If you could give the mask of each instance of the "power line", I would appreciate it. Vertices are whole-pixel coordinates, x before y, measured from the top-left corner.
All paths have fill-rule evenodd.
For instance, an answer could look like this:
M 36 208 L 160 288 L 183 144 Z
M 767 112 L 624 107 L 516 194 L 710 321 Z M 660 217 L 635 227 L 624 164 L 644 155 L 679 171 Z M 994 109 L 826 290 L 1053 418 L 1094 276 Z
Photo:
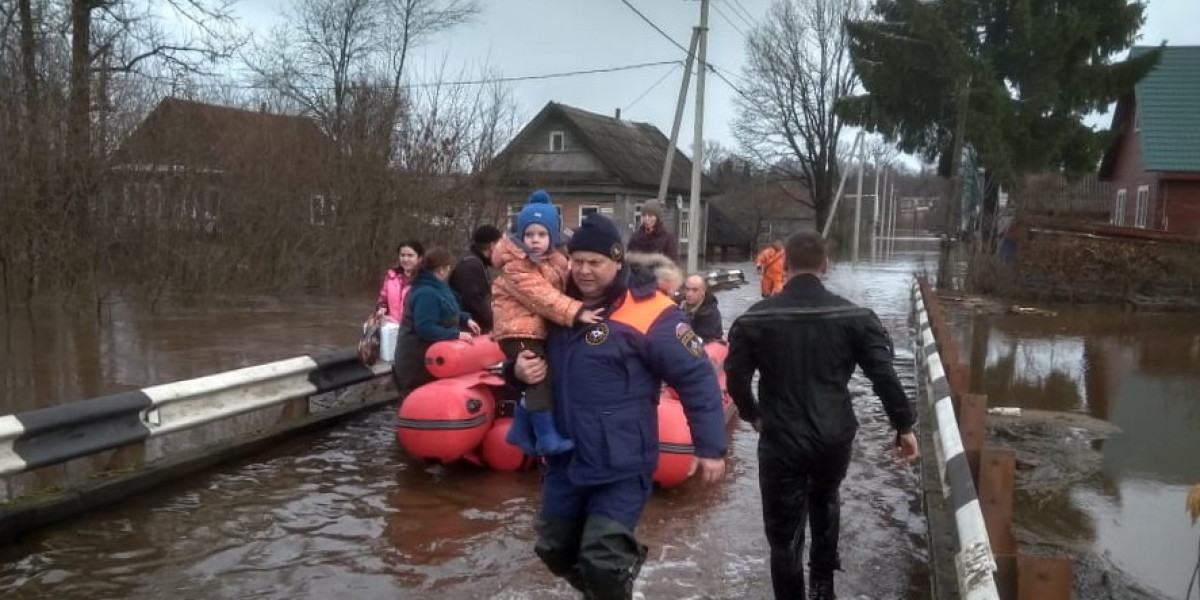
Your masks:
M 753 29 L 754 25 L 753 20 L 749 18 L 737 9 L 736 5 L 732 4 L 730 0 L 726 0 L 725 4 L 726 4 L 736 17 L 738 17 L 748 28 Z
M 734 23 L 721 8 L 719 4 L 713 4 L 713 6 L 717 11 L 718 15 L 727 23 L 733 28 L 733 30 L 743 37 L 746 37 L 746 33 L 739 28 L 739 26 Z
M 669 65 L 678 66 L 683 62 L 679 60 L 671 60 L 641 63 L 611 67 L 579 70 L 534 75 L 488 78 L 443 82 L 434 82 L 407 84 L 400 86 L 407 89 L 414 89 L 447 86 L 462 86 L 479 85 L 559 78 L 624 71 Z M 219 87 L 242 89 L 275 89 L 275 86 L 263 83 L 230 83 L 224 84 L 198 84 Z M 197 85 L 191 82 L 179 82 L 173 79 L 148 75 L 147 79 L 164 83 L 180 83 L 184 85 Z M 333 86 L 303 86 L 312 89 L 333 89 Z
M 655 23 L 647 17 L 627 0 L 619 0 L 662 36 L 686 54 L 690 54 L 688 50 L 676 41 Z M 735 92 L 747 100 L 752 100 L 734 84 L 723 74 L 722 70 L 717 68 L 711 61 L 705 61 L 701 68 L 707 67 L 720 79 L 724 82 Z
M 623 110 L 627 112 L 630 109 L 657 87 L 673 73 L 680 64 L 676 63 L 654 83 L 641 94 L 626 106 Z
M 402 87 L 410 88 L 434 87 L 444 85 L 456 86 L 461 85 L 476 85 L 557 78 L 632 70 L 665 65 L 680 65 L 682 61 L 676 60 L 672 61 L 661 61 L 642 63 L 612 67 L 562 72 L 537 75 L 492 78 L 475 80 L 436 83 L 411 84 Z
M 689 50 L 676 41 L 643 13 L 627 0 L 619 0 L 663 37 L 686 54 L 690 54 Z
M 752 29 L 754 25 L 753 21 L 754 21 L 753 15 L 742 4 L 740 0 L 730 0 L 737 9 L 740 9 L 746 20 L 748 24 Z

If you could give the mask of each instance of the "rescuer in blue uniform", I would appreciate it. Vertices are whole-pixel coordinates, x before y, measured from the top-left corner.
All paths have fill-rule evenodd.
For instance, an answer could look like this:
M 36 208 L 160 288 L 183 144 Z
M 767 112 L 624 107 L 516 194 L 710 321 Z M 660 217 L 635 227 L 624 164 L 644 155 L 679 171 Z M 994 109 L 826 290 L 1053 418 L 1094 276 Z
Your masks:
M 631 599 L 633 586 L 647 551 L 633 534 L 652 489 L 652 475 L 658 460 L 657 400 L 664 380 L 679 392 L 692 435 L 695 455 L 693 467 L 705 482 L 716 482 L 724 475 L 726 438 L 721 392 L 701 342 L 673 301 L 657 290 L 653 276 L 632 284 L 619 233 L 609 218 L 594 213 L 586 218 L 568 244 L 572 262 L 567 292 L 584 301 L 585 308 L 603 310 L 604 322 L 553 328 L 547 340 L 545 360 L 527 351 L 506 366 L 506 377 L 516 385 L 537 383 L 550 371 L 552 375 L 557 429 L 576 444 L 574 451 L 546 457 L 536 552 L 550 570 L 594 600 Z

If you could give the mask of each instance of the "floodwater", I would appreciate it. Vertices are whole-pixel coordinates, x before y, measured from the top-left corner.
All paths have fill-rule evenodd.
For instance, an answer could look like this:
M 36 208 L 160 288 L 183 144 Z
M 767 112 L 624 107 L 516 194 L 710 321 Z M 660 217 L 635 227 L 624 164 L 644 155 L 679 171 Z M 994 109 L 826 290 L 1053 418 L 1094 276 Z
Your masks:
M 282 297 L 252 296 L 210 298 L 185 304 L 162 302 L 155 306 L 110 295 L 99 306 L 70 311 L 55 305 L 39 305 L 31 311 L 18 310 L 0 316 L 0 414 L 9 414 L 258 364 L 356 345 L 362 321 L 373 308 L 374 296 L 364 292 L 360 298 Z
M 1115 424 L 1121 432 L 1098 445 L 1102 456 L 1099 474 L 1065 490 L 1017 491 L 1015 511 L 1017 524 L 1049 539 L 1090 548 L 1143 587 L 1163 598 L 1184 600 L 1189 577 L 1197 566 L 1198 531 L 1183 511 L 1188 487 L 1200 483 L 1200 314 L 1161 314 L 1127 313 L 1110 307 L 1056 307 L 1056 316 L 978 315 L 968 318 L 962 348 L 972 356 L 972 389 L 988 394 L 988 406 L 1016 406 L 1024 408 L 1084 413 Z
M 428 466 L 407 459 L 394 441 L 392 409 L 371 410 L 325 431 L 290 438 L 269 452 L 221 466 L 106 509 L 28 535 L 16 544 L 0 548 L 0 590 L 6 600 L 53 596 L 59 598 L 520 598 L 532 600 L 571 597 L 568 587 L 548 574 L 531 552 L 537 504 L 537 473 L 496 474 L 464 465 Z M 256 299 L 212 309 L 191 309 L 148 315 L 116 305 L 111 320 L 79 334 L 37 330 L 55 350 L 5 369 L 7 410 L 37 406 L 352 344 L 358 319 L 371 300 L 290 299 L 286 303 Z M 753 430 L 738 421 L 733 427 L 728 477 L 716 486 L 688 483 L 676 489 L 656 492 L 637 532 L 651 552 L 636 589 L 640 598 L 769 598 L 770 584 L 761 522 Z M 923 600 L 929 596 L 928 550 L 918 471 L 892 461 L 887 419 L 864 378 L 857 374 L 852 384 L 861 424 L 853 463 L 843 487 L 843 572 L 838 579 L 840 597 Z M 910 392 L 913 384 L 911 345 L 906 324 L 912 271 L 937 254 L 903 253 L 890 263 L 836 267 L 828 283 L 835 291 L 875 309 L 896 340 L 898 372 Z M 752 266 L 740 264 L 750 275 L 751 285 L 717 293 L 727 324 L 759 297 Z M 61 372 L 32 374 L 30 365 L 57 356 Z M 101 360 L 73 359 L 80 343 L 102 348 Z

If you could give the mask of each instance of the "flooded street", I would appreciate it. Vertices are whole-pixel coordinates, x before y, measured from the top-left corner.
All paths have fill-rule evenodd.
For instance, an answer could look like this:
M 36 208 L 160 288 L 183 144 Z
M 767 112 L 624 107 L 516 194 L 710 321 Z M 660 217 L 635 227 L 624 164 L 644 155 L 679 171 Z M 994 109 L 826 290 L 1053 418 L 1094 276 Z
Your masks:
M 551 577 L 532 554 L 538 474 L 497 474 L 462 465 L 432 467 L 408 461 L 395 443 L 391 409 L 367 412 L 324 431 L 292 438 L 270 451 L 181 481 L 111 508 L 28 535 L 16 545 L 0 548 L 0 589 L 6 599 L 59 598 L 518 598 L 535 600 L 572 597 L 567 586 Z M 357 323 L 371 298 L 356 300 L 291 300 L 289 307 L 267 305 L 252 315 L 238 314 L 237 306 L 148 318 L 130 317 L 95 331 L 106 350 L 89 375 L 32 376 L 26 366 L 7 367 L 4 412 L 120 389 L 166 381 L 354 343 Z M 643 598 L 768 599 L 770 587 L 757 481 L 755 432 L 737 420 L 733 427 L 730 472 L 723 484 L 706 487 L 689 482 L 678 489 L 656 492 L 637 532 L 651 550 L 636 591 Z M 925 599 L 929 596 L 925 518 L 921 512 L 919 472 L 892 462 L 888 421 L 865 379 L 858 374 L 852 384 L 861 423 L 854 460 L 843 488 L 843 572 L 838 578 L 840 598 Z M 828 283 L 833 290 L 875 309 L 894 337 L 901 379 L 911 392 L 914 377 L 907 325 L 912 271 L 937 255 L 912 253 L 886 264 L 836 267 Z M 738 264 L 749 273 L 750 285 L 717 293 L 727 325 L 760 296 L 752 265 Z M 70 355 L 75 336 L 50 337 L 58 353 Z
M 1048 543 L 1089 552 L 1123 572 L 1150 597 L 1184 600 L 1189 576 L 1197 563 L 1197 532 L 1183 511 L 1187 489 L 1200 482 L 1200 315 L 1122 313 L 1120 309 L 1097 307 L 1056 307 L 1056 316 L 982 315 L 959 317 L 964 351 L 971 354 L 972 388 L 987 392 L 989 405 L 1077 413 L 1110 422 L 1117 430 L 1107 440 L 1091 442 L 1097 454 L 1091 469 L 1071 475 L 1071 486 L 1023 486 L 1019 465 L 1014 524 Z M 1024 465 L 1035 472 L 1038 464 Z

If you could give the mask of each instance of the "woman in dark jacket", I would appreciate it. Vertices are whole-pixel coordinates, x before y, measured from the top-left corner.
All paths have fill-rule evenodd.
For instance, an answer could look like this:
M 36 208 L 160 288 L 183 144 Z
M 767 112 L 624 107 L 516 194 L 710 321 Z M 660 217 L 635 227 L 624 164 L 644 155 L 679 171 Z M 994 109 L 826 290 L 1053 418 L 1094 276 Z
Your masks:
M 403 394 L 434 379 L 424 365 L 424 357 L 427 350 L 435 341 L 458 339 L 468 340 L 480 332 L 479 326 L 461 307 L 456 296 L 446 282 L 453 267 L 453 257 L 446 249 L 433 248 L 425 252 L 411 290 L 408 295 L 398 336 L 393 369 L 393 376 L 398 389 Z M 459 327 L 467 327 L 471 333 L 463 331 Z
M 678 245 L 674 234 L 666 230 L 662 222 L 662 206 L 657 200 L 650 200 L 643 205 L 641 215 L 641 224 L 631 236 L 627 248 L 628 253 L 663 254 L 673 261 L 678 262 Z

